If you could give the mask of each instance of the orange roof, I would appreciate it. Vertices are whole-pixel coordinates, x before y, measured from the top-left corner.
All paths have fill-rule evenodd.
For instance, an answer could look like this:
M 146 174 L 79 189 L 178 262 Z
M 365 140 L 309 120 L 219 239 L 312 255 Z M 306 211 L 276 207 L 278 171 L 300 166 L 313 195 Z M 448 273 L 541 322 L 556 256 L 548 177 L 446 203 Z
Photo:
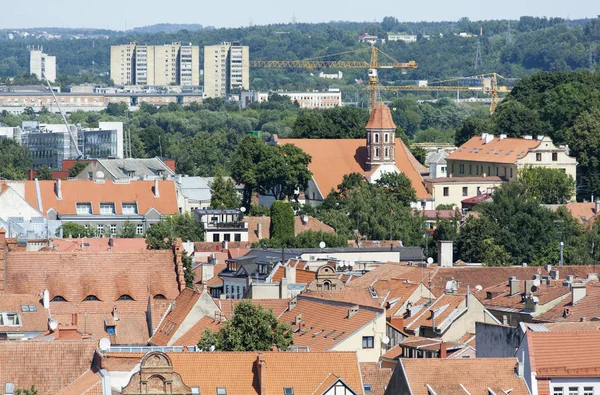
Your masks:
M 347 284 L 347 287 L 356 288 L 365 288 L 371 286 L 377 282 L 383 280 L 399 279 L 402 280 L 406 279 L 413 283 L 418 283 L 423 279 L 427 279 L 428 275 L 435 270 L 432 268 L 422 268 L 415 266 L 409 266 L 405 264 L 395 263 L 388 263 L 381 265 L 359 277 L 355 278 Z
M 29 388 L 33 385 L 41 395 L 57 394 L 60 390 L 79 378 L 91 368 L 95 349 L 97 345 L 97 341 L 86 340 L 82 341 L 0 341 L 0 382 L 3 387 L 5 383 L 13 383 L 15 388 Z
M 188 288 L 185 288 L 174 301 L 174 304 L 162 321 L 159 327 L 155 332 L 150 340 L 150 343 L 157 346 L 167 346 L 179 327 L 188 315 L 202 294 Z
M 174 180 L 158 180 L 159 192 L 159 197 L 154 196 L 154 181 L 132 181 L 128 183 L 116 183 L 109 181 L 98 183 L 92 180 L 65 180 L 61 182 L 62 199 L 58 199 L 55 190 L 58 181 L 49 181 L 43 180 L 39 182 L 42 212 L 46 213 L 51 208 L 61 215 L 77 215 L 76 203 L 92 203 L 92 213 L 98 215 L 100 211 L 100 203 L 114 203 L 117 216 L 122 214 L 122 203 L 136 202 L 139 215 L 145 214 L 152 208 L 164 215 L 178 214 L 178 208 Z M 29 204 L 38 209 L 36 185 L 35 181 L 25 181 L 25 198 Z
M 428 389 L 427 385 L 437 394 L 488 394 L 490 389 L 496 393 L 505 393 L 502 391 L 512 389 L 511 394 L 529 394 L 525 381 L 515 375 L 514 370 L 516 363 L 516 358 L 450 359 L 420 359 L 400 358 L 395 374 L 402 376 L 408 382 L 410 393 L 414 395 L 427 395 L 431 393 Z
M 258 395 L 260 391 L 260 376 L 258 372 L 258 361 L 261 355 L 264 361 L 266 394 L 281 394 L 285 387 L 294 388 L 294 395 L 312 395 L 334 376 L 338 377 L 356 393 L 363 394 L 361 375 L 356 352 L 328 352 L 324 353 L 312 352 L 214 352 L 210 353 L 180 352 L 178 353 L 166 353 L 172 362 L 173 370 L 181 375 L 183 382 L 190 387 L 198 386 L 201 394 L 215 394 L 215 388 L 225 388 L 228 395 Z M 110 365 L 116 359 L 129 359 L 133 356 L 126 353 L 109 353 L 102 360 L 103 369 L 113 370 Z M 140 360 L 143 355 L 139 353 L 132 353 Z M 132 365 L 128 363 L 124 367 Z
M 446 160 L 458 160 L 502 163 L 514 163 L 528 154 L 529 150 L 539 147 L 541 140 L 518 138 L 505 138 L 501 140 L 497 137 L 486 144 L 483 136 L 474 136 L 463 145 L 447 156 Z
M 370 114 L 369 120 L 366 126 L 366 129 L 391 129 L 395 130 L 396 126 L 393 120 L 389 107 L 382 102 L 378 102 L 372 110 Z
M 307 284 L 316 279 L 316 272 L 313 271 L 296 268 L 296 283 L 301 284 Z M 280 282 L 283 277 L 285 277 L 285 266 L 279 266 L 275 272 L 272 277 L 272 282 Z
M 588 282 L 586 286 L 586 296 L 573 305 L 570 296 L 549 310 L 535 318 L 539 321 L 558 322 L 567 323 L 580 321 L 581 317 L 589 319 L 596 318 L 600 318 L 600 305 L 598 301 L 600 300 L 600 282 Z M 568 292 L 570 292 L 569 287 L 562 287 Z M 595 322 L 596 325 L 600 325 L 600 322 Z M 566 309 L 568 309 L 568 314 L 566 314 Z
M 21 319 L 21 326 L 6 326 L 0 325 L 0 333 L 5 332 L 45 332 L 48 328 L 48 323 L 49 313 L 40 302 L 40 295 L 20 295 L 8 294 L 4 295 L 0 294 L 0 312 L 14 312 L 18 313 Z M 35 306 L 35 311 L 31 312 L 28 306 Z M 26 306 L 25 312 L 23 306 Z
M 438 311 L 440 312 L 435 314 L 435 325 L 437 329 L 442 326 L 443 322 L 453 314 L 455 309 L 459 308 L 459 306 L 465 302 L 465 295 L 445 294 L 436 299 L 431 305 L 424 309 L 412 320 L 405 319 L 405 322 L 410 321 L 404 326 L 408 330 L 415 330 L 422 326 L 432 327 L 433 323 L 431 316 L 431 310 Z
M 529 345 L 529 354 L 532 372 L 536 372 L 538 377 L 599 377 L 600 371 L 600 331 L 568 332 L 541 332 L 527 331 L 526 340 Z
M 208 329 L 212 332 L 216 332 L 220 330 L 225 323 L 222 321 L 218 321 L 213 318 L 206 316 L 204 316 L 193 326 L 174 342 L 173 341 L 173 346 L 193 346 L 197 345 L 203 334 L 206 329 Z
M 388 293 L 386 292 L 379 294 L 377 300 L 372 296 L 370 290 L 366 288 L 345 288 L 334 291 L 308 291 L 304 293 L 304 295 L 319 299 L 339 301 L 373 307 L 377 308 L 381 308 L 383 303 L 387 300 Z
M 112 238 L 113 246 L 109 246 L 109 238 L 96 238 L 74 239 L 65 238 L 61 239 L 58 238 L 50 240 L 54 246 L 53 250 L 62 252 L 83 251 L 132 251 L 147 250 L 147 245 L 144 238 Z M 86 246 L 82 246 L 85 242 Z
M 280 139 L 280 144 L 293 144 L 312 156 L 312 162 L 308 165 L 321 194 L 325 197 L 341 183 L 344 175 L 352 173 L 365 174 L 366 170 L 367 149 L 365 139 Z M 404 144 L 401 139 L 396 138 L 395 162 L 398 169 L 410 179 L 418 199 L 430 198 L 430 194 L 426 190 L 420 173 L 413 165 L 410 158 L 410 151 L 404 149 Z
M 128 295 L 136 301 L 148 302 L 148 296 L 162 295 L 167 299 L 173 300 L 180 293 L 175 270 L 174 255 L 172 251 L 144 250 L 145 251 L 101 252 L 8 252 L 5 263 L 5 288 L 7 293 L 24 294 L 38 294 L 45 289 L 49 290 L 51 299 L 58 295 L 70 302 L 81 302 L 88 296 L 93 295 L 103 302 L 113 302 L 123 295 Z
M 565 205 L 566 208 L 572 215 L 575 218 L 581 223 L 586 223 L 595 220 L 597 217 L 596 202 L 570 202 Z
M 524 306 L 522 295 L 525 289 L 524 281 L 520 281 L 520 292 L 516 295 L 510 297 L 510 287 L 507 280 L 499 285 L 486 288 L 478 295 L 487 308 L 501 307 L 518 308 L 523 308 Z M 531 294 L 537 297 L 540 305 L 546 304 L 571 293 L 570 288 L 562 285 L 562 281 L 552 281 L 551 286 L 543 283 L 538 286 L 536 291 Z
M 95 373 L 91 370 L 89 370 L 86 372 L 76 380 L 66 387 L 61 390 L 57 395 L 103 395 L 102 381 L 99 375 Z
M 293 329 L 294 346 L 308 346 L 310 350 L 319 352 L 330 350 L 358 330 L 376 319 L 379 315 L 384 313 L 383 309 L 364 306 L 359 306 L 359 311 L 348 318 L 349 309 L 356 304 L 325 300 L 299 295 L 297 299 L 297 304 L 292 310 L 288 310 L 281 316 L 281 320 L 291 325 Z M 294 323 L 298 314 L 302 314 L 302 329 Z

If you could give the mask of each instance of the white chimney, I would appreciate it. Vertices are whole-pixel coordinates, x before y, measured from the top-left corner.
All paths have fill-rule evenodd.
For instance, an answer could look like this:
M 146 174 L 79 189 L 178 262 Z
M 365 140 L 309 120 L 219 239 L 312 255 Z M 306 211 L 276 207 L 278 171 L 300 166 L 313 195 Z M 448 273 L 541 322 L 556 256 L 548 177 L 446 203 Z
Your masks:
M 159 188 L 159 182 L 156 178 L 154 181 L 154 194 L 155 198 L 159 198 L 160 197 Z
M 257 228 L 256 233 L 257 231 L 257 236 L 258 240 L 261 240 L 263 238 L 262 235 L 262 225 L 259 221 L 257 224 Z
M 500 134 L 499 139 L 500 140 L 502 140 L 508 137 L 507 136 L 506 134 Z
M 572 305 L 576 305 L 578 302 L 586 297 L 586 289 L 585 284 L 581 283 L 573 283 L 571 286 Z
M 526 135 L 522 137 L 524 138 L 522 139 L 531 140 L 532 140 L 532 136 L 530 135 Z
M 49 296 L 49 292 L 46 288 L 43 292 L 43 306 L 45 309 L 49 309 L 49 300 L 50 302 Z
M 484 144 L 487 144 L 493 141 L 495 137 L 493 134 L 487 134 L 485 135 Z
M 55 185 L 55 192 L 58 200 L 62 200 L 62 195 L 61 180 L 59 179 L 57 179 Z
M 595 209 L 594 213 L 597 214 L 598 214 L 600 207 L 600 200 L 597 199 L 595 202 L 595 206 L 594 211 Z

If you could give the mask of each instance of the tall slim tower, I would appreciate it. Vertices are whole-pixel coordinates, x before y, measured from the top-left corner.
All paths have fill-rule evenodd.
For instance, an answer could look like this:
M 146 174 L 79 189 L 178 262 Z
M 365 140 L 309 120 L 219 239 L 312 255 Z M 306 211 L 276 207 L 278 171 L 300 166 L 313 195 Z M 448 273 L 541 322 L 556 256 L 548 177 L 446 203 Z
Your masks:
M 376 166 L 387 165 L 395 166 L 395 134 L 396 126 L 394 122 L 389 108 L 384 103 L 380 102 L 375 105 L 371 112 L 369 120 L 366 126 L 367 132 L 367 171 L 375 170 Z

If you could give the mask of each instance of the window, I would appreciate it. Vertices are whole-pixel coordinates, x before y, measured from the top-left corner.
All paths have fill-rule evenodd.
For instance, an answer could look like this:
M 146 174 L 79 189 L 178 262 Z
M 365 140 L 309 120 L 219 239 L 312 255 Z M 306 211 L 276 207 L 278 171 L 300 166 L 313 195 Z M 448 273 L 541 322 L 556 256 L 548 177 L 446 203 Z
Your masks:
M 542 161 L 542 153 L 536 153 L 536 161 Z
M 115 213 L 115 207 L 114 203 L 100 203 L 100 214 L 103 215 L 114 215 Z
M 389 158 L 389 147 L 385 147 L 384 152 L 384 156 L 385 158 Z
M 131 214 L 136 214 L 138 213 L 137 208 L 137 204 L 135 203 L 122 203 L 122 212 L 124 215 Z
M 553 387 L 553 391 L 552 394 L 555 395 L 563 395 L 563 388 L 561 387 Z
M 449 187 L 444 187 L 443 190 L 443 196 L 448 197 L 449 195 Z
M 557 152 L 553 152 L 552 155 L 552 161 L 558 161 L 558 154 Z
M 462 196 L 468 196 L 468 187 L 463 187 L 462 190 Z
M 97 227 L 97 234 L 103 234 L 104 232 L 104 225 L 102 224 L 98 224 Z
M 225 233 L 227 234 L 224 234 L 224 241 L 229 241 L 227 242 L 231 241 L 231 235 L 229 233 Z
M 21 319 L 18 313 L 14 312 L 0 312 L 0 326 L 21 326 Z
M 110 335 L 116 335 L 116 327 L 113 325 L 107 325 L 106 328 L 106 333 Z
M 460 164 L 460 174 L 464 174 L 464 164 Z
M 583 391 L 583 395 L 593 395 L 594 393 L 594 388 L 592 387 L 584 387 Z
M 142 235 L 144 232 L 144 228 L 142 224 L 137 224 L 136 227 L 136 234 L 138 235 Z
M 387 143 L 389 142 L 389 135 L 390 134 L 386 133 L 384 135 L 384 142 Z
M 22 312 L 35 312 L 37 311 L 37 307 L 34 305 L 23 305 L 21 306 Z
M 579 393 L 579 388 L 577 387 L 569 387 L 568 390 L 568 395 L 578 395 Z
M 454 165 L 452 162 L 451 169 L 452 173 L 454 173 Z
M 99 299 L 94 295 L 89 295 L 82 301 L 99 301 Z
M 469 165 L 469 174 L 472 174 L 472 165 Z
M 499 168 L 497 167 L 495 168 L 496 172 L 496 176 L 500 175 L 499 174 Z
M 166 297 L 162 294 L 156 294 L 153 298 L 153 299 L 158 300 L 166 300 Z
M 487 174 L 489 177 L 491 174 L 491 169 L 489 165 L 487 171 L 488 169 Z
M 216 233 L 214 234 L 213 235 L 213 242 L 219 242 L 220 240 L 220 234 Z
M 226 389 L 222 387 L 218 387 L 217 390 L 217 395 L 227 395 Z
M 125 294 L 121 295 L 118 299 L 120 301 L 132 301 L 134 300 L 130 295 Z
M 379 158 L 380 154 L 379 147 L 375 147 L 374 152 L 374 156 L 375 158 Z
M 369 393 L 372 392 L 372 386 L 369 384 L 364 384 L 363 387 L 363 389 L 365 393 Z
M 76 206 L 76 211 L 78 215 L 87 215 L 92 214 L 92 207 L 91 203 L 77 203 Z
M 380 134 L 376 133 L 374 135 L 374 141 L 375 143 L 379 143 L 379 135 Z
M 284 392 L 283 390 L 284 395 L 294 395 L 294 389 L 290 387 L 285 387 L 283 388 Z
M 191 394 L 194 395 L 200 395 L 200 388 L 198 387 L 191 387 Z
M 55 296 L 51 301 L 52 302 L 67 302 L 67 300 L 63 297 L 59 295 Z
M 369 349 L 374 348 L 374 337 L 372 336 L 363 336 L 362 339 L 362 348 L 365 349 Z
M 510 168 L 510 177 L 512 180 L 513 174 L 513 168 Z
M 111 235 L 114 234 L 116 234 L 117 229 L 117 225 L 115 224 L 111 224 L 110 227 L 110 231 Z
M 239 242 L 241 241 L 241 234 L 237 233 L 235 233 L 234 236 L 234 241 Z

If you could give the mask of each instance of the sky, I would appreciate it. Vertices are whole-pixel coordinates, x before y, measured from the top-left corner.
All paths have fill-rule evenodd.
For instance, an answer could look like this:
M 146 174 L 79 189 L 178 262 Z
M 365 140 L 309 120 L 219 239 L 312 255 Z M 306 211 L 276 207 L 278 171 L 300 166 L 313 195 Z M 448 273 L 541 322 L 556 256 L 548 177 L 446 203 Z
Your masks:
M 402 21 L 453 21 L 465 16 L 472 20 L 493 19 L 517 19 L 522 15 L 570 18 L 574 19 L 597 17 L 600 13 L 600 2 L 596 0 L 549 1 L 545 0 L 505 0 L 497 2 L 489 1 L 441 0 L 415 1 L 383 0 L 372 1 L 356 0 L 301 0 L 297 1 L 283 0 L 226 0 L 222 1 L 194 0 L 102 0 L 98 1 L 74 0 L 30 0 L 5 2 L 2 8 L 2 21 L 0 28 L 71 27 L 103 28 L 117 30 L 123 30 L 160 23 L 194 23 L 219 27 L 237 27 L 275 23 L 289 23 L 294 19 L 299 22 L 358 21 L 380 21 L 386 16 L 393 16 Z

